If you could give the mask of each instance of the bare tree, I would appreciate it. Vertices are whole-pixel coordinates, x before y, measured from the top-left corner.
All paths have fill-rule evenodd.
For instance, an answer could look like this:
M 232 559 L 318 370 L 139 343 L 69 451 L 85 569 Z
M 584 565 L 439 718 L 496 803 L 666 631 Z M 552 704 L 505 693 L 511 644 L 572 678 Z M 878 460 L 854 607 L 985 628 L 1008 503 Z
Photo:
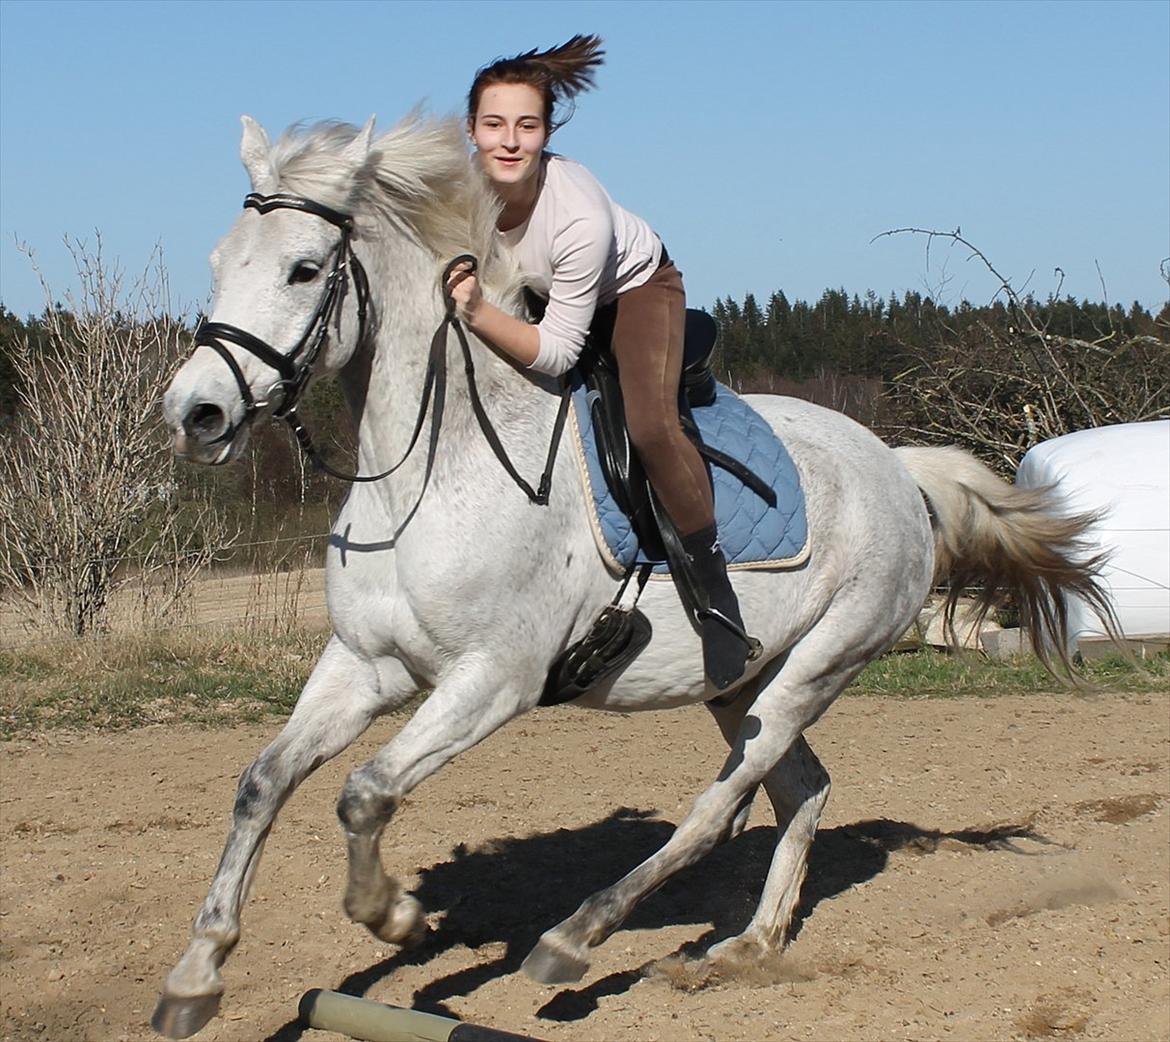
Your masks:
M 174 606 L 196 570 L 231 539 L 211 503 L 181 503 L 169 446 L 162 428 L 159 405 L 167 377 L 191 340 L 181 321 L 171 315 L 166 275 L 157 250 L 142 275 L 125 288 L 121 272 L 103 263 L 100 238 L 92 251 L 82 242 L 67 242 L 78 273 L 79 292 L 58 306 L 42 276 L 47 306 L 36 337 L 23 336 L 14 346 L 13 362 L 20 392 L 13 422 L 0 436 L 0 589 L 23 605 L 28 623 L 81 636 L 101 627 L 113 591 L 132 580 L 151 584 L 155 612 Z
M 1111 323 L 1090 339 L 1063 335 L 1039 317 L 1039 306 L 1029 297 L 1023 297 L 980 251 L 957 231 L 950 233 L 906 227 L 882 235 L 912 233 L 927 236 L 927 249 L 938 238 L 966 247 L 999 281 L 997 295 L 1004 297 L 1009 322 L 1000 329 L 985 321 L 960 330 L 940 323 L 937 340 L 928 349 L 911 353 L 906 368 L 891 380 L 888 390 L 898 420 L 892 433 L 904 440 L 927 442 L 950 441 L 973 451 L 1002 471 L 1012 474 L 1024 452 L 1039 441 L 1080 429 L 1170 416 L 1170 343 L 1153 335 L 1127 335 Z

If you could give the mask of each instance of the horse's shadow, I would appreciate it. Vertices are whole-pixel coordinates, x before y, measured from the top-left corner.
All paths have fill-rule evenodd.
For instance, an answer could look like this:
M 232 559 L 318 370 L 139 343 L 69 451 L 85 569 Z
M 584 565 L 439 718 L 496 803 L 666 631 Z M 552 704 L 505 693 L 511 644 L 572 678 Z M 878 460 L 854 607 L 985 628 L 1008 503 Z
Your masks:
M 413 995 L 412 1008 L 451 1017 L 445 1000 L 472 992 L 492 979 L 516 972 L 542 932 L 570 915 L 585 897 L 609 885 L 664 844 L 675 827 L 642 811 L 623 807 L 604 819 L 579 828 L 492 841 L 472 851 L 460 843 L 449 860 L 423 870 L 414 892 L 426 909 L 446 911 L 420 948 L 400 952 L 342 980 L 335 989 L 358 997 L 402 966 L 423 964 L 459 944 L 473 948 L 502 941 L 506 946 L 501 956 L 433 980 Z M 641 902 L 622 928 L 653 929 L 671 925 L 710 924 L 710 929 L 675 953 L 695 956 L 720 939 L 740 933 L 752 915 L 775 848 L 775 828 L 761 825 L 716 849 Z M 809 866 L 790 940 L 795 938 L 820 903 L 877 876 L 885 869 L 890 854 L 903 848 L 930 854 L 944 840 L 992 850 L 1011 846 L 1012 839 L 1042 839 L 1025 824 L 942 832 L 886 818 L 818 830 L 810 853 Z M 577 1020 L 589 1015 L 603 997 L 627 991 L 643 974 L 642 966 L 558 993 L 538 1014 L 548 1020 Z M 294 1042 L 302 1036 L 298 1025 L 290 1022 L 264 1042 Z

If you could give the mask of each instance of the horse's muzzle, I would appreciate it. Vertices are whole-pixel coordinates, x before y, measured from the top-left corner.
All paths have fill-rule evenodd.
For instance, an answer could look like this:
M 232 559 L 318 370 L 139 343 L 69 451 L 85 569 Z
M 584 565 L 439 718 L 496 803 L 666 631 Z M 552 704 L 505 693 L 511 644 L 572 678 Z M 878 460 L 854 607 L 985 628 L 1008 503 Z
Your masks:
M 172 450 L 176 456 L 187 461 L 201 464 L 216 465 L 228 462 L 236 457 L 243 440 L 236 437 L 238 430 L 230 425 L 219 437 L 206 439 L 183 428 L 174 431 L 172 435 Z
M 226 412 L 218 405 L 208 402 L 204 402 L 195 405 L 188 410 L 182 421 L 182 431 L 186 438 L 201 446 L 209 446 L 221 443 L 230 432 L 231 424 Z
M 172 436 L 172 447 L 176 455 L 193 462 L 207 464 L 219 464 L 227 461 L 236 455 L 244 440 L 228 409 L 222 404 L 208 399 L 206 395 L 189 393 L 173 384 L 164 397 L 164 415 Z

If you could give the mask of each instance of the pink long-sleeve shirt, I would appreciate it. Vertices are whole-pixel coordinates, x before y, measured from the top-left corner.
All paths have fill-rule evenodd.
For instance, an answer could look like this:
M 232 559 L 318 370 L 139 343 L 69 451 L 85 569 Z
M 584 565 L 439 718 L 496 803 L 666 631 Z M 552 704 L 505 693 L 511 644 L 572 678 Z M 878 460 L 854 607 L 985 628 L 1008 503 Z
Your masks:
M 531 369 L 556 376 L 571 368 L 580 354 L 596 307 L 613 302 L 621 293 L 645 283 L 657 269 L 662 255 L 662 242 L 646 221 L 618 206 L 588 170 L 576 162 L 547 152 L 542 160 L 541 185 L 533 211 L 524 223 L 500 234 L 517 256 L 529 287 L 549 302 L 538 328 L 540 347 Z

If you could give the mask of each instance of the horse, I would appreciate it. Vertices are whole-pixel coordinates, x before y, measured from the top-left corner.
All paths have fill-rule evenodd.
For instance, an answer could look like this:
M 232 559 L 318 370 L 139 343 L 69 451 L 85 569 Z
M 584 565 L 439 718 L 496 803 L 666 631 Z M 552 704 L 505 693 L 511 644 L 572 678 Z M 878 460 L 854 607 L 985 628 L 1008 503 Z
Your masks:
M 469 159 L 460 122 L 414 113 L 385 134 L 336 122 L 289 130 L 273 145 L 260 125 L 244 116 L 241 156 L 253 188 L 244 210 L 211 255 L 215 291 L 209 320 L 165 393 L 163 407 L 176 454 L 198 464 L 223 464 L 240 456 L 257 416 L 286 416 L 307 445 L 310 436 L 295 418 L 295 400 L 310 381 L 335 375 L 356 421 L 359 477 L 334 520 L 327 550 L 326 589 L 332 633 L 285 725 L 241 775 L 224 850 L 183 954 L 166 978 L 151 1025 L 172 1039 L 193 1035 L 217 1013 L 225 989 L 220 968 L 239 938 L 241 909 L 278 810 L 306 777 L 357 739 L 375 719 L 429 692 L 391 742 L 348 774 L 336 805 L 349 856 L 344 911 L 387 943 L 416 945 L 428 930 L 422 907 L 384 868 L 379 846 L 403 797 L 459 754 L 537 705 L 551 665 L 612 600 L 620 578 L 602 561 L 587 517 L 583 482 L 568 443 L 548 452 L 561 398 L 557 382 L 528 371 L 471 336 L 468 366 L 445 369 L 450 320 L 440 274 L 451 257 L 474 255 L 487 299 L 522 315 L 524 278 L 494 230 L 498 204 Z M 981 583 L 984 612 L 1012 594 L 1041 652 L 1052 646 L 1067 667 L 1064 595 L 1073 590 L 1102 606 L 1096 559 L 1085 560 L 1079 539 L 1090 518 L 1063 516 L 1050 490 L 1017 490 L 959 448 L 892 447 L 841 413 L 796 399 L 763 395 L 748 400 L 780 437 L 796 464 L 805 492 L 811 551 L 797 567 L 732 571 L 734 589 L 762 652 L 732 689 L 717 693 L 703 675 L 700 637 L 671 582 L 647 582 L 638 605 L 652 624 L 652 640 L 631 663 L 575 700 L 578 706 L 620 713 L 706 704 L 730 750 L 722 769 L 658 851 L 543 934 L 521 968 L 538 982 L 578 981 L 589 969 L 589 952 L 617 930 L 639 900 L 744 828 L 753 797 L 761 786 L 775 811 L 778 839 L 756 911 L 742 932 L 711 947 L 709 957 L 761 958 L 784 947 L 831 780 L 804 735 L 853 678 L 906 632 L 943 576 Z M 549 468 L 544 497 L 524 494 L 478 426 L 477 398 L 516 476 Z

